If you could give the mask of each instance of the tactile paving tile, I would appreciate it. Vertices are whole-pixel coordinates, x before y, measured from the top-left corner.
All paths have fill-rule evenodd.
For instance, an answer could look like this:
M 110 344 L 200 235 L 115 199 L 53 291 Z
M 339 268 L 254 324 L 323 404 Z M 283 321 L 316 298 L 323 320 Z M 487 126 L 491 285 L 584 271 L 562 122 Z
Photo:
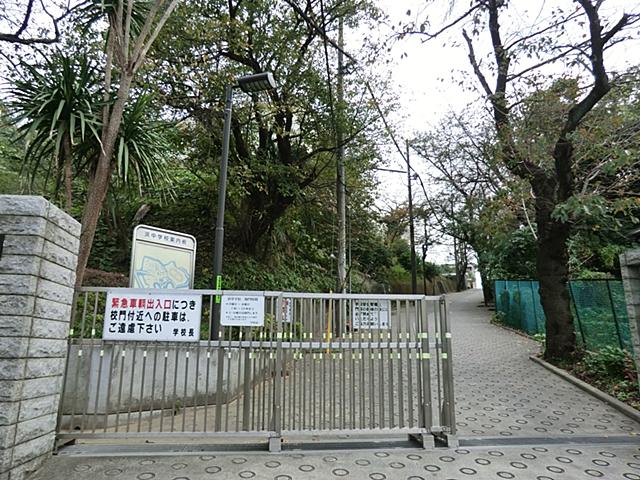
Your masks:
M 73 480 L 91 478 L 95 480 L 106 479 L 171 480 L 230 479 L 235 478 L 281 480 L 314 479 L 328 480 L 334 478 L 375 480 L 410 479 L 521 479 L 550 480 L 603 478 L 607 479 L 640 480 L 640 448 L 633 446 L 610 445 L 604 446 L 567 446 L 487 447 L 460 448 L 455 450 L 378 450 L 271 454 L 261 453 L 139 458 L 141 457 L 61 457 L 55 458 L 32 480 L 57 479 Z
M 450 296 L 450 307 L 453 338 L 454 376 L 456 396 L 456 421 L 460 436 L 533 436 L 620 435 L 640 433 L 640 425 L 606 404 L 531 361 L 528 357 L 539 352 L 540 346 L 537 342 L 502 328 L 489 324 L 490 313 L 484 308 L 479 307 L 481 296 L 477 291 Z

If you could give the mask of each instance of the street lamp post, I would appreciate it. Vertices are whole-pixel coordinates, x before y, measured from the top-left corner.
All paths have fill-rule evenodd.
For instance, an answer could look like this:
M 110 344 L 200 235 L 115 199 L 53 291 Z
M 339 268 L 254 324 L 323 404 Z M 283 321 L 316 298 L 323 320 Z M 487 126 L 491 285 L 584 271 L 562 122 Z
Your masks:
M 213 270 L 216 290 L 222 290 L 222 272 L 224 229 L 224 220 L 229 149 L 232 111 L 233 90 L 238 87 L 245 93 L 254 93 L 276 88 L 274 77 L 270 71 L 238 78 L 236 83 L 226 85 L 225 90 L 224 122 L 222 147 L 219 178 L 216 222 L 214 252 L 214 261 Z M 220 327 L 220 297 L 218 295 L 213 306 L 212 324 L 210 326 L 210 339 L 218 339 Z

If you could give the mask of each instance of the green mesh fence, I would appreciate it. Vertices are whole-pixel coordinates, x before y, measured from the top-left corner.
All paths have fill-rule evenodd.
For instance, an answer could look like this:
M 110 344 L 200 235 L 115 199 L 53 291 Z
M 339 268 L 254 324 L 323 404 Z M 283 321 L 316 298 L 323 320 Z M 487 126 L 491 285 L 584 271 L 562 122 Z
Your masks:
M 631 350 L 632 346 L 629 329 L 623 285 L 620 280 L 575 280 L 569 282 L 575 329 L 578 341 L 582 343 L 586 349 L 594 351 L 606 346 L 613 346 Z M 538 282 L 533 280 L 496 280 L 495 286 L 496 310 L 506 325 L 533 335 L 537 333 L 544 333 L 545 319 L 538 292 L 539 286 Z

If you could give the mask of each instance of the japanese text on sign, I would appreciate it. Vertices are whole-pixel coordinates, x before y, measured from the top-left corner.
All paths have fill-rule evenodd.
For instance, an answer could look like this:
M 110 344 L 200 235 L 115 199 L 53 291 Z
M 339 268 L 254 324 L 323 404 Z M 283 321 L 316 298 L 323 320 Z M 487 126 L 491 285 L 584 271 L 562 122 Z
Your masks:
M 389 329 L 389 315 L 390 305 L 388 301 L 368 300 L 355 300 L 353 304 L 352 316 L 353 326 L 354 329 Z
M 107 296 L 104 321 L 103 340 L 165 341 L 178 342 L 193 342 L 199 340 L 200 332 L 201 308 L 201 295 L 194 295 L 143 293 L 134 293 L 129 290 L 124 289 L 117 291 L 109 291 Z
M 228 326 L 243 326 L 258 327 L 264 325 L 264 296 L 248 296 L 222 295 L 221 314 L 221 325 Z

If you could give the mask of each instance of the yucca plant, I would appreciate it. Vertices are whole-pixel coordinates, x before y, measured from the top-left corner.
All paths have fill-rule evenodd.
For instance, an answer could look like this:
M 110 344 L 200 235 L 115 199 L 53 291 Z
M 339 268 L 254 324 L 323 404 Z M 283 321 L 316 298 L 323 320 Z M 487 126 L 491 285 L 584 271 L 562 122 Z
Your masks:
M 24 73 L 21 77 L 15 80 L 9 90 L 11 99 L 8 103 L 9 111 L 13 122 L 18 128 L 20 138 L 26 144 L 25 157 L 25 167 L 29 169 L 32 181 L 38 171 L 46 170 L 49 178 L 52 173 L 56 181 L 55 195 L 58 191 L 60 183 L 64 183 L 65 208 L 69 212 L 72 202 L 71 184 L 73 173 L 74 148 L 91 138 L 99 143 L 99 117 L 100 107 L 97 103 L 101 97 L 95 66 L 82 54 L 71 56 L 59 51 L 48 58 L 40 65 L 23 65 Z

